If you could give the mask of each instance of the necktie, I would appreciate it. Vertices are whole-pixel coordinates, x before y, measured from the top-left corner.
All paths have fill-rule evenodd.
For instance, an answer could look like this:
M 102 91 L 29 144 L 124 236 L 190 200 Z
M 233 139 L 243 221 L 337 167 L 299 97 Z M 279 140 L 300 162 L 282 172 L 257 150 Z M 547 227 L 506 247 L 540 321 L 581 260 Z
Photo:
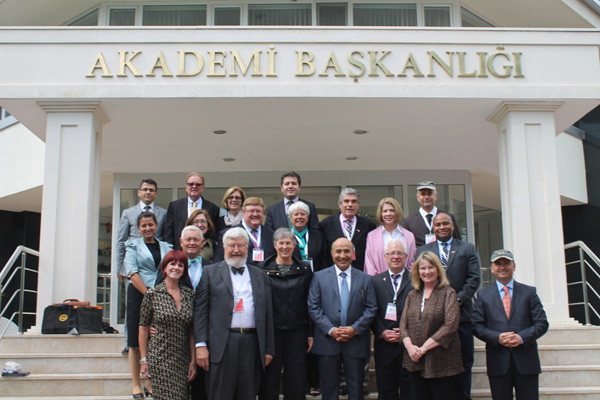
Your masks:
M 245 267 L 236 268 L 232 267 L 232 270 L 234 274 L 238 274 L 243 275 L 245 268 Z
M 345 221 L 347 225 L 346 227 L 347 237 L 347 238 L 351 238 L 352 236 L 352 220 L 347 220 Z
M 448 264 L 449 251 L 447 242 L 442 242 L 442 251 L 441 264 L 446 268 Z
M 289 208 L 294 202 L 293 200 L 289 200 L 286 204 L 286 219 L 288 223 L 288 228 L 292 229 L 293 227 L 293 226 L 291 222 L 290 217 L 288 213 Z
M 150 210 L 150 206 L 146 205 L 144 208 L 144 212 L 149 212 Z
M 429 227 L 432 227 L 432 222 L 433 216 L 432 214 L 428 214 L 427 213 L 426 218 L 428 222 Z M 432 232 L 430 228 L 430 233 Z
M 341 326 L 346 326 L 347 320 L 347 314 L 349 299 L 349 289 L 348 284 L 346 279 L 347 275 L 345 272 L 341 272 L 340 275 L 342 278 L 341 289 L 340 293 L 341 311 Z
M 192 202 L 192 207 L 191 211 L 193 212 L 196 211 L 197 207 L 197 202 L 193 201 L 195 202 Z
M 287 203 L 287 206 L 289 210 L 289 206 L 291 206 L 294 202 L 293 200 L 289 200 Z
M 510 317 L 511 300 L 508 286 L 505 286 L 503 290 L 504 290 L 504 294 L 502 298 L 502 301 L 507 317 Z
M 401 274 L 392 274 L 393 282 L 394 288 L 397 289 L 398 287 L 398 278 L 399 278 Z

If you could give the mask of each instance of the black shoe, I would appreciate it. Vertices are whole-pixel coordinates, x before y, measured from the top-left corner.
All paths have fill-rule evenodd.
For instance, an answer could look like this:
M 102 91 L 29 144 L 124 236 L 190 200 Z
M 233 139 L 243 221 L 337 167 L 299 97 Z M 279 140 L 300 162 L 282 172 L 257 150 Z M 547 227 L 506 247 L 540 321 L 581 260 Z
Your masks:
M 121 352 L 122 355 L 127 355 L 129 351 L 129 348 L 128 347 L 124 347 Z
M 368 386 L 364 385 L 363 388 L 363 395 L 366 396 L 369 394 L 369 390 Z
M 344 386 L 340 386 L 339 391 L 339 395 L 343 396 L 347 396 L 348 392 L 347 393 L 347 388 L 344 384 Z
M 152 392 L 149 392 L 147 388 L 145 387 L 143 388 L 145 396 L 148 397 L 152 398 L 153 396 L 152 397 Z
M 142 398 L 144 398 L 144 394 L 143 393 L 137 393 L 139 394 L 134 394 L 131 396 L 135 399 Z

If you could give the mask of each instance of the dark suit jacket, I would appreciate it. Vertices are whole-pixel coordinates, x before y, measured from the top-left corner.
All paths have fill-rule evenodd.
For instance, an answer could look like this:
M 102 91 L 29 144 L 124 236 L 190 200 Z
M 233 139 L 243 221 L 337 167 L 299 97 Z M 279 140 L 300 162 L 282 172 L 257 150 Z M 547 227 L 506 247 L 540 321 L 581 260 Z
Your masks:
M 313 264 L 314 272 L 321 270 L 327 267 L 330 264 L 327 264 L 329 251 L 326 247 L 325 240 L 322 232 L 318 229 L 309 229 L 308 232 L 309 239 L 308 242 L 308 254 L 307 256 L 313 260 Z M 295 247 L 299 250 L 298 245 Z
M 184 198 L 170 202 L 168 207 L 164 231 L 164 240 L 174 245 L 173 246 L 175 250 L 181 250 L 179 239 L 182 231 L 188 218 L 188 196 Z M 207 211 L 214 225 L 218 221 L 220 210 L 215 204 L 207 200 L 202 197 L 202 209 Z
M 210 355 L 210 363 L 219 363 L 222 359 L 229 337 L 234 305 L 234 294 L 228 265 L 224 261 L 219 263 L 206 266 L 197 289 L 194 305 L 194 327 L 195 343 L 206 342 Z M 265 354 L 274 355 L 275 351 L 272 302 L 270 284 L 267 276 L 263 271 L 249 264 L 246 269 L 250 274 L 255 314 L 255 319 L 261 363 L 264 369 Z
M 351 241 L 354 245 L 355 249 L 355 255 L 356 259 L 352 263 L 353 267 L 363 271 L 365 259 L 367 235 L 371 231 L 376 227 L 375 223 L 365 217 L 357 216 L 356 228 Z M 338 212 L 338 214 L 325 218 L 320 224 L 320 229 L 323 233 L 325 238 L 325 247 L 327 250 L 327 261 L 326 265 L 333 265 L 333 260 L 330 251 L 333 242 L 339 238 L 345 237 L 341 227 Z
M 417 213 L 411 216 L 406 218 L 400 222 L 401 226 L 407 229 L 412 232 L 415 237 L 415 242 L 417 247 L 423 246 L 425 243 L 425 235 L 429 234 L 430 232 L 421 215 L 419 211 Z M 450 215 L 455 227 L 453 234 L 453 238 L 461 240 L 461 237 L 456 220 L 454 214 L 448 213 Z M 438 212 L 443 212 L 443 211 L 438 209 Z
M 288 221 L 283 200 L 281 200 L 267 208 L 266 213 L 266 220 L 264 225 L 268 227 L 274 231 L 282 227 L 288 227 Z M 300 198 L 298 199 L 309 206 L 310 215 L 307 225 L 309 229 L 313 228 L 317 230 L 319 226 L 318 215 L 315 204 Z
M 453 239 L 450 247 L 448 263 L 446 273 L 452 287 L 456 292 L 458 297 L 462 303 L 460 310 L 460 322 L 470 322 L 472 310 L 472 299 L 475 293 L 478 289 L 481 281 L 481 267 L 478 255 L 473 244 L 461 241 L 457 239 Z M 438 242 L 436 241 L 417 248 L 417 256 L 426 251 L 432 251 L 440 258 Z
M 495 282 L 478 292 L 473 311 L 473 334 L 486 343 L 487 376 L 501 376 L 507 374 L 511 353 L 517 369 L 522 374 L 539 374 L 541 370 L 536 340 L 546 333 L 549 325 L 543 307 L 534 287 L 514 282 L 511 304 L 510 318 L 507 317 Z M 512 349 L 498 344 L 499 335 L 504 332 L 514 332 L 520 335 L 523 341 L 522 345 Z
M 338 342 L 328 335 L 329 329 L 341 326 L 340 293 L 335 268 L 331 266 L 314 274 L 309 292 L 308 301 L 309 313 L 315 325 L 313 353 L 317 355 L 335 355 L 340 353 L 342 346 L 346 346 L 350 356 L 356 358 L 367 358 L 370 352 L 370 336 L 368 332 L 377 310 L 376 298 L 370 276 L 352 267 L 347 271 L 351 274 L 350 293 L 350 299 L 347 312 L 347 325 L 352 327 L 358 334 L 345 343 Z
M 261 247 L 264 251 L 264 258 L 265 260 L 276 253 L 273 243 L 273 231 L 265 226 L 261 226 Z M 216 263 L 224 260 L 223 236 L 229 228 L 220 231 L 218 240 L 214 249 L 214 255 L 213 262 Z M 252 259 L 252 255 L 254 247 L 252 240 L 249 240 L 249 245 L 247 257 L 247 264 L 255 265 L 259 262 L 254 262 Z M 239 227 L 244 228 L 242 224 L 236 225 L 230 228 Z M 296 255 L 301 259 L 299 250 Z
M 377 302 L 378 311 L 371 327 L 375 337 L 374 346 L 374 358 L 398 358 L 403 356 L 403 347 L 402 342 L 398 343 L 390 343 L 381 338 L 381 335 L 384 330 L 392 330 L 399 327 L 400 322 L 407 295 L 413 288 L 410 278 L 410 271 L 405 269 L 400 282 L 396 301 L 397 321 L 386 320 L 385 315 L 388 303 L 392 303 L 394 298 L 394 290 L 392 280 L 388 271 L 372 276 L 372 280 Z

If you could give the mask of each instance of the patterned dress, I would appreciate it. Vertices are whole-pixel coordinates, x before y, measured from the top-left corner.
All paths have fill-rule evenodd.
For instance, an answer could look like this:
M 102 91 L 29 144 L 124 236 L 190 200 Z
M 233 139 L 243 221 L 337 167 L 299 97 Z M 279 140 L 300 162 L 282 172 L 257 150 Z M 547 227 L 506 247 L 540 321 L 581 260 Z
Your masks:
M 193 310 L 194 292 L 190 288 L 180 285 L 181 299 L 181 311 L 178 311 L 174 300 L 168 292 L 164 282 L 148 290 L 143 299 L 140 315 L 140 326 L 146 326 L 153 325 L 156 330 L 156 335 L 149 339 L 147 356 L 149 360 L 149 371 L 151 376 L 153 397 L 157 400 L 189 400 L 189 385 L 187 381 L 188 368 L 191 360 L 190 345 L 190 332 L 193 321 Z

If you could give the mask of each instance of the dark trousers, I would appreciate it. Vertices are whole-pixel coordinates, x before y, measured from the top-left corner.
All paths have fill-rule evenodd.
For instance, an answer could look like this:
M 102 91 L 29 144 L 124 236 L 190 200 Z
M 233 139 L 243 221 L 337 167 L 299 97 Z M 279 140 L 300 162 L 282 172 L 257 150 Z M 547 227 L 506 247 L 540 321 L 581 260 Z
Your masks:
M 363 400 L 363 395 L 364 367 L 366 360 L 365 358 L 355 358 L 350 356 L 346 346 L 342 345 L 340 354 L 330 356 L 322 355 L 318 355 L 319 368 L 321 379 L 322 396 L 323 400 L 339 400 L 339 391 L 341 370 L 343 365 L 348 395 L 348 400 Z
M 308 346 L 308 333 L 307 329 L 294 330 L 280 330 L 276 329 L 274 337 L 275 339 L 275 354 L 271 363 L 267 366 L 263 375 L 259 396 L 260 400 L 279 400 L 279 388 L 283 367 L 283 392 L 285 400 L 298 400 L 305 399 L 306 361 Z
M 402 367 L 403 353 L 399 357 L 391 358 L 375 357 L 375 369 L 378 394 L 378 400 L 411 400 L 409 371 Z M 400 396 L 397 394 L 400 387 Z
M 205 371 L 201 368 L 197 367 L 197 375 L 195 379 L 190 383 L 191 389 L 191 400 L 206 400 L 208 399 L 206 387 L 205 382 Z
M 493 400 L 513 400 L 513 387 L 515 390 L 516 396 L 516 400 L 539 400 L 539 375 L 524 375 L 519 373 L 511 354 L 508 372 L 503 376 L 488 376 Z
M 426 379 L 421 376 L 421 371 L 409 373 L 410 379 L 411 391 L 413 400 L 448 400 L 452 398 L 448 393 L 454 393 L 456 389 L 457 376 L 456 375 L 448 377 L 434 378 Z
M 465 371 L 457 375 L 456 394 L 455 400 L 470 400 L 472 368 L 474 361 L 474 338 L 472 332 L 472 322 L 460 322 L 458 333 L 461 346 L 461 353 L 464 370 Z
M 255 400 L 259 388 L 262 370 L 258 345 L 258 339 L 256 333 L 249 333 L 245 334 L 230 332 L 226 348 L 222 360 L 218 363 L 210 363 L 208 374 L 208 396 L 209 400 Z
M 319 388 L 320 384 L 318 364 L 318 356 L 312 353 L 309 353 L 307 359 L 307 380 L 309 388 Z

